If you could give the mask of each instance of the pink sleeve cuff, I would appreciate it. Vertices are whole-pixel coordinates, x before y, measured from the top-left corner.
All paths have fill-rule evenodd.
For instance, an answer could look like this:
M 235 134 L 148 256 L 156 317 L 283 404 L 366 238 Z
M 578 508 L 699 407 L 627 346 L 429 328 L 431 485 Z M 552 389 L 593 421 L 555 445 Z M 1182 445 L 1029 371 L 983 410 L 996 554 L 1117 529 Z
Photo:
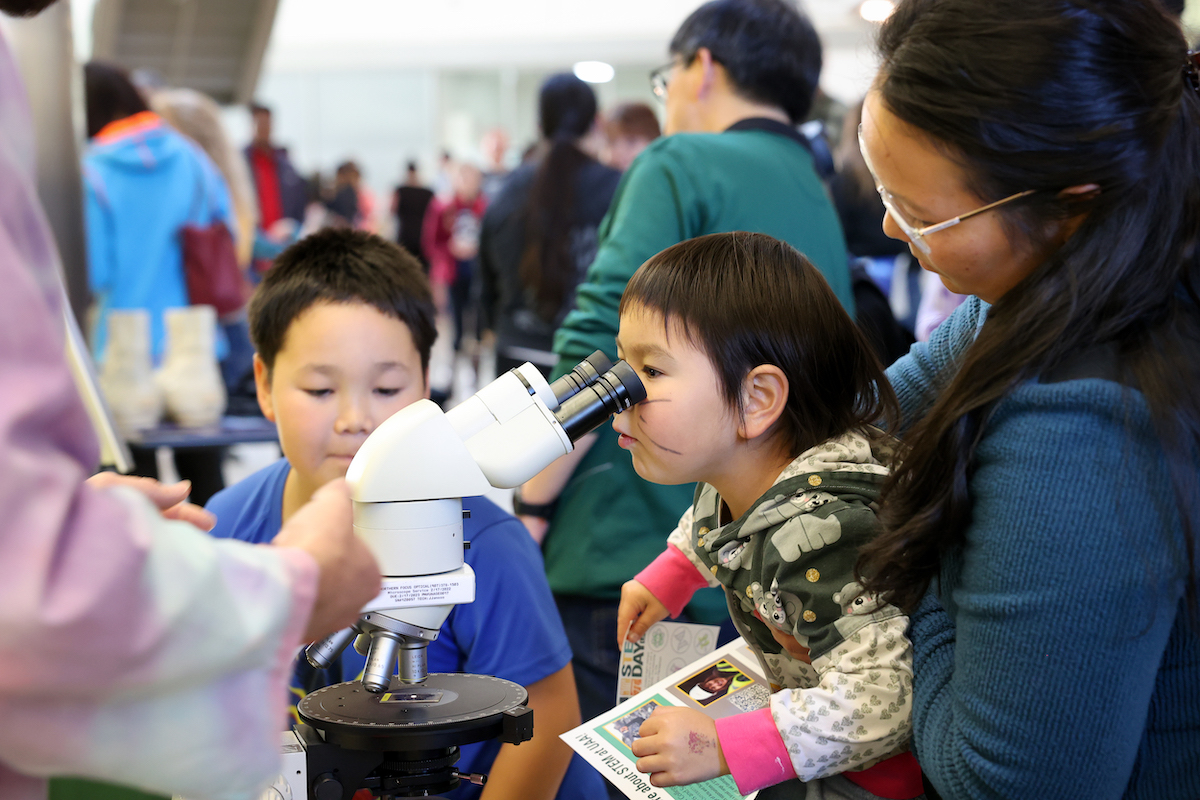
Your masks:
M 667 549 L 650 564 L 635 576 L 636 580 L 648 589 L 668 610 L 672 618 L 679 615 L 697 590 L 708 586 L 707 581 L 685 554 L 674 545 L 668 545 Z
M 747 794 L 797 777 L 787 750 L 768 707 L 757 711 L 739 714 L 715 720 L 718 741 L 740 794 Z

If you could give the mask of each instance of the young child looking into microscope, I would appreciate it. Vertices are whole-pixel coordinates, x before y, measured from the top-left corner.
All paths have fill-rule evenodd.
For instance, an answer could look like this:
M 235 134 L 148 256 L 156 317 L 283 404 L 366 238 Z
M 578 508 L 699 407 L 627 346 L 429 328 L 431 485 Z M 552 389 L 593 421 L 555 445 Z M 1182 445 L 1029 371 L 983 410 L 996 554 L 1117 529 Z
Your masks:
M 731 773 L 742 794 L 761 789 L 759 797 L 796 796 L 796 782 L 826 781 L 827 797 L 910 799 L 924 794 L 918 766 L 908 750 L 912 665 L 903 612 L 864 593 L 852 574 L 859 547 L 876 533 L 875 503 L 895 455 L 895 442 L 872 424 L 895 415 L 895 396 L 868 344 L 815 267 L 791 246 L 762 234 L 738 232 L 704 236 L 669 247 L 645 263 L 630 280 L 621 301 L 617 352 L 639 373 L 648 397 L 612 422 L 640 477 L 661 484 L 698 483 L 694 501 L 668 539 L 668 549 L 622 589 L 617 634 L 636 641 L 655 622 L 680 612 L 696 588 L 725 586 L 733 622 L 761 661 L 774 690 L 768 708 L 715 720 L 692 707 L 659 707 L 642 725 L 632 750 L 656 786 L 688 784 Z
M 258 542 L 271 541 L 285 521 L 323 484 L 346 475 L 349 464 L 369 434 L 393 413 L 429 395 L 428 366 L 436 329 L 430 286 L 418 262 L 396 245 L 372 234 L 348 230 L 326 230 L 295 243 L 278 257 L 254 295 L 249 311 L 258 399 L 264 415 L 276 424 L 284 458 L 215 495 L 206 506 L 219 518 L 212 535 Z M 457 766 L 463 772 L 488 773 L 483 799 L 603 797 L 603 780 L 560 741 L 557 735 L 579 724 L 580 714 L 570 661 L 571 653 L 544 576 L 540 553 L 523 526 L 484 497 L 464 497 L 464 537 L 472 543 L 464 558 L 476 573 L 476 602 L 455 607 L 427 652 L 429 672 L 465 672 L 497 676 L 525 686 L 536 720 L 533 739 L 518 746 L 491 741 L 463 746 Z M 333 670 L 313 671 L 302 654 L 297 661 L 292 706 L 308 691 L 359 676 L 365 660 L 349 647 Z M 479 798 L 480 787 L 460 785 L 449 798 Z

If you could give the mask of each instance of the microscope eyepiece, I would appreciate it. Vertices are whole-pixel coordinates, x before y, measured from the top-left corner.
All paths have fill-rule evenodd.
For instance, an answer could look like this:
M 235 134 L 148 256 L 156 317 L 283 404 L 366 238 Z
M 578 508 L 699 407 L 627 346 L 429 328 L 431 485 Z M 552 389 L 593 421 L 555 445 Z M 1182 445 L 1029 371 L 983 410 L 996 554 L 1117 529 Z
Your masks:
M 604 423 L 611 416 L 622 412 L 646 398 L 645 388 L 633 369 L 624 360 L 619 362 L 597 377 L 594 382 L 584 387 L 564 401 L 554 415 L 571 441 L 575 442 Z
M 613 368 L 613 364 L 602 351 L 597 350 L 573 368 L 571 372 L 554 381 L 550 386 L 560 405 L 564 402 L 595 382 L 604 374 L 608 372 Z

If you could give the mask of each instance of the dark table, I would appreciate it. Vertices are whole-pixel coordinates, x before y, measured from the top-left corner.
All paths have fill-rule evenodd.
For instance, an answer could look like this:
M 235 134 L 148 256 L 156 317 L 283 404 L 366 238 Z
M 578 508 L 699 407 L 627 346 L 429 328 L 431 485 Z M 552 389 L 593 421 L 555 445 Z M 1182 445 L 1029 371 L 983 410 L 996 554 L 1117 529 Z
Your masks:
M 256 442 L 278 442 L 276 425 L 262 417 L 225 416 L 218 424 L 202 427 L 186 428 L 170 423 L 163 423 L 153 428 L 139 431 L 129 438 L 129 444 L 145 448 L 169 447 L 174 448 L 185 448 L 217 446 Z

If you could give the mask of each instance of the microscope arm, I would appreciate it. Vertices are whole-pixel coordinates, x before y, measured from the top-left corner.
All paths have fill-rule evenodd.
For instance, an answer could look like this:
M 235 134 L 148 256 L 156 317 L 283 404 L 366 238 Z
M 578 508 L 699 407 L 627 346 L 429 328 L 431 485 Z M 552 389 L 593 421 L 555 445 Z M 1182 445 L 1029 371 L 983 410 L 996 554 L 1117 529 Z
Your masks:
M 354 631 L 371 639 L 363 684 L 371 692 L 382 692 L 388 687 L 396 657 L 401 659 L 400 679 L 406 683 L 420 683 L 425 677 L 425 647 L 432 641 L 454 605 L 474 601 L 474 573 L 463 561 L 462 497 L 484 494 L 490 487 L 515 488 L 573 449 L 573 442 L 646 396 L 640 381 L 624 361 L 614 366 L 598 352 L 551 386 L 530 363 L 502 375 L 447 413 L 429 400 L 421 400 L 392 415 L 367 438 L 346 474 L 354 504 L 354 525 L 378 561 L 384 577 L 382 593 L 367 605 Z M 318 668 L 330 665 L 354 633 L 342 631 L 308 648 L 309 661 Z

